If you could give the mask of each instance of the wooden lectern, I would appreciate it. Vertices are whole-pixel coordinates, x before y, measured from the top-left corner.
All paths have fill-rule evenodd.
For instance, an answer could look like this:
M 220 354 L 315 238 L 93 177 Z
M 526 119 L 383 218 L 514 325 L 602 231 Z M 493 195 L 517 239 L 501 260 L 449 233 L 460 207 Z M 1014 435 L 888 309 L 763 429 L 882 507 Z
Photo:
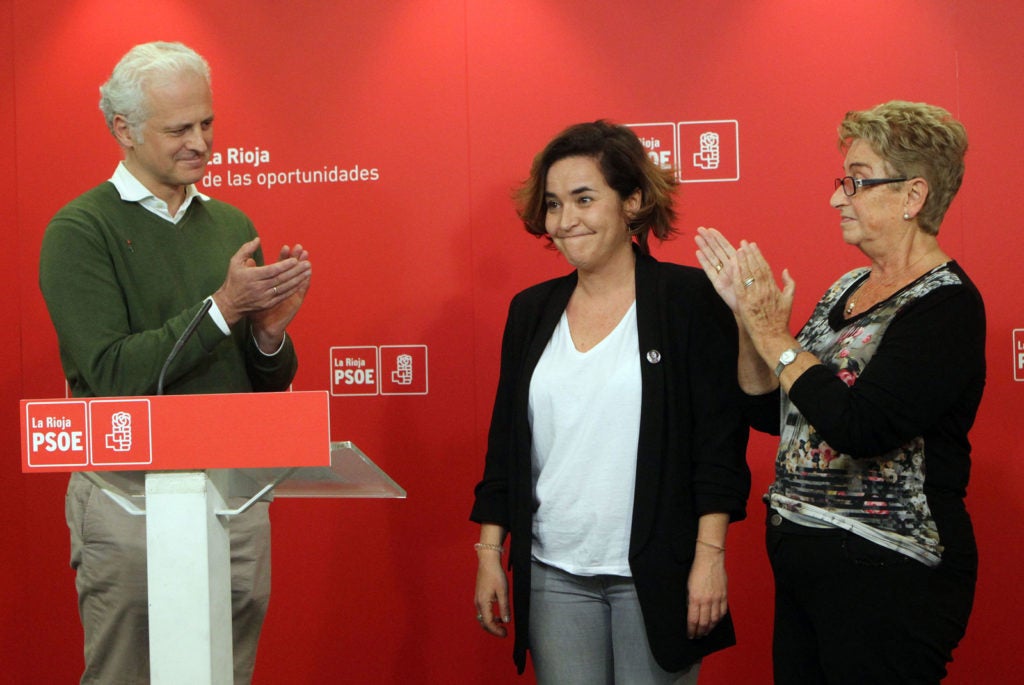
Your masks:
M 266 497 L 359 497 L 404 498 L 407 493 L 350 442 L 330 442 L 328 394 L 324 391 L 35 400 L 21 400 L 22 469 L 25 473 L 81 471 L 131 514 L 146 516 L 151 682 L 155 685 L 230 685 L 233 681 L 231 602 L 228 528 L 231 517 Z M 120 487 L 112 471 L 144 471 L 145 491 L 133 491 Z M 231 510 L 227 504 L 230 497 L 245 497 L 245 503 Z

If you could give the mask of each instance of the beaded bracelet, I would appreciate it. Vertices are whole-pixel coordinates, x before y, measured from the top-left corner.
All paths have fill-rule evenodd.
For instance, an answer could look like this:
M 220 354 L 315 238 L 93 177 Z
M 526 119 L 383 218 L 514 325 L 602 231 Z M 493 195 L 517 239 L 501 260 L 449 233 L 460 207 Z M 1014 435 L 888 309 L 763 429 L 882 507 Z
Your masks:
M 478 542 L 473 545 L 474 549 L 478 552 L 482 550 L 490 550 L 495 551 L 499 553 L 499 555 L 503 553 L 504 550 L 502 545 L 483 543 Z

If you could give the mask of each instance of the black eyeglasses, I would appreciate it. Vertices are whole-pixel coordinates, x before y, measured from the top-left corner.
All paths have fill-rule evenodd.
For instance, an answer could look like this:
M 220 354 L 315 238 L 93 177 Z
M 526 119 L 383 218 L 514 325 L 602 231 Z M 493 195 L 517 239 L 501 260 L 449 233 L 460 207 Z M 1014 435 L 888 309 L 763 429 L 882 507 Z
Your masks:
M 909 180 L 908 178 L 884 178 L 862 179 L 847 176 L 834 179 L 834 189 L 842 187 L 846 196 L 854 196 L 858 189 L 868 187 L 901 182 Z

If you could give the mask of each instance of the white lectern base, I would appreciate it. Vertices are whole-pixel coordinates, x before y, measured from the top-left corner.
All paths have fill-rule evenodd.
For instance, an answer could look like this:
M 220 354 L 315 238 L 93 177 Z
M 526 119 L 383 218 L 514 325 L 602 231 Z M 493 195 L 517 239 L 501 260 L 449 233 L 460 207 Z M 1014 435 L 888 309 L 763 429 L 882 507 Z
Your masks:
M 151 472 L 146 474 L 147 571 L 149 594 L 150 673 L 152 685 L 233 685 L 233 670 L 230 570 L 230 549 L 226 518 L 215 514 L 225 508 L 225 502 L 213 476 L 199 472 Z
M 407 493 L 351 442 L 331 442 L 331 467 L 288 467 L 284 468 L 146 472 L 146 497 L 131 496 L 90 472 L 83 472 L 129 513 L 146 516 L 151 685 L 229 685 L 233 684 L 229 520 L 272 491 L 279 497 L 336 497 L 405 498 Z M 247 496 L 251 499 L 239 509 L 229 510 L 226 505 L 227 497 Z

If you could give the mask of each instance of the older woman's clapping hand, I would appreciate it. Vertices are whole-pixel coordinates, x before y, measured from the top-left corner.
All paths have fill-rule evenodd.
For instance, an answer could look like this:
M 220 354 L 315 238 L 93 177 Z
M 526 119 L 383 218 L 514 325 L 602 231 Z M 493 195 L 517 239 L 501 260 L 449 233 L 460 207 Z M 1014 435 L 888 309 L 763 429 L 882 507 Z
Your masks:
M 789 323 L 795 290 L 795 282 L 784 268 L 781 275 L 783 288 L 778 287 L 770 266 L 756 244 L 742 241 L 734 257 L 737 272 L 733 279 L 732 285 L 738 313 L 744 327 L 763 356 L 771 340 L 782 338 L 790 341 Z
M 789 324 L 796 284 L 785 269 L 781 275 L 783 286 L 779 287 L 766 260 L 756 244 L 741 241 L 738 249 L 716 229 L 699 226 L 695 241 L 698 248 L 696 254 L 699 262 L 716 291 L 735 316 L 740 335 L 739 381 L 742 389 L 749 394 L 763 394 L 777 387 L 776 375 L 772 372 L 781 353 L 785 350 L 800 347 L 789 331 Z
M 736 251 L 730 242 L 715 228 L 698 227 L 698 232 L 695 241 L 698 248 L 696 255 L 699 262 L 716 291 L 733 312 L 737 315 L 737 302 L 734 285 L 737 281 L 737 266 L 735 258 Z
M 696 253 L 698 261 L 719 295 L 736 316 L 739 322 L 754 338 L 782 334 L 789 338 L 788 326 L 796 284 L 785 269 L 782 273 L 783 288 L 779 288 L 774 279 L 771 268 L 756 244 L 741 240 L 738 250 L 715 228 L 699 227 L 695 239 L 698 249 Z

